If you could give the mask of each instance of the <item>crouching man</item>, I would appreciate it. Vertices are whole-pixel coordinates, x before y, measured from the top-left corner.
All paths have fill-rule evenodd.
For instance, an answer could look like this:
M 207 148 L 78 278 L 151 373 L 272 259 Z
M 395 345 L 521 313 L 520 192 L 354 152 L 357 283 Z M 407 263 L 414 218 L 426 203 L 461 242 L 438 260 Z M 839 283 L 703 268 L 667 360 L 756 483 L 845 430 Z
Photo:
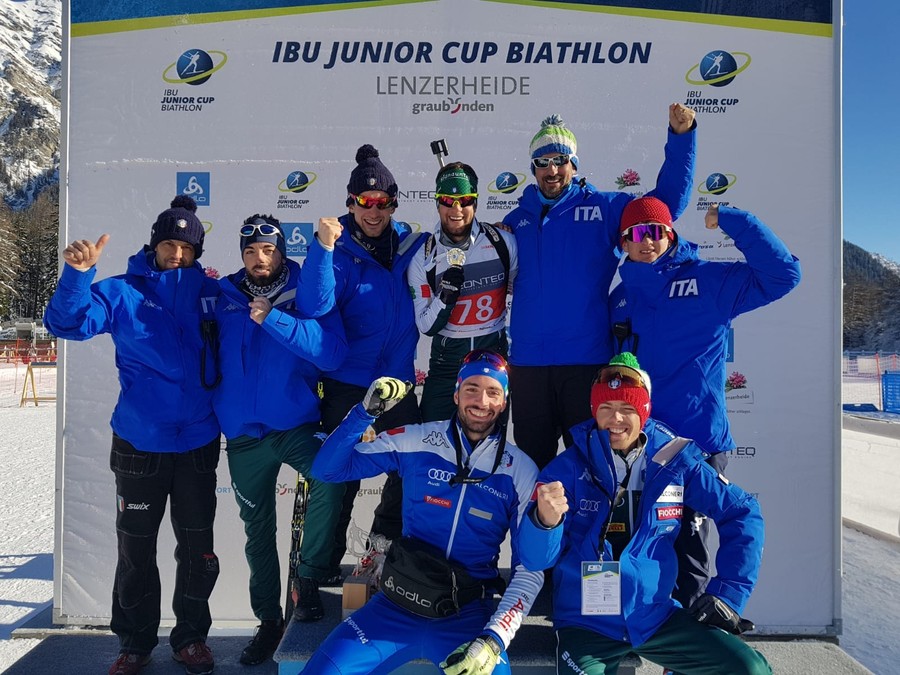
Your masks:
M 574 443 L 541 472 L 531 508 L 520 529 L 520 554 L 527 569 L 538 570 L 553 567 L 553 622 L 558 637 L 557 672 L 593 675 L 615 672 L 623 656 L 632 651 L 679 673 L 771 674 L 767 660 L 736 636 L 753 625 L 740 616 L 756 581 L 763 549 L 763 522 L 756 500 L 705 463 L 706 456 L 694 442 L 680 437 L 650 417 L 650 380 L 631 353 L 623 353 L 601 368 L 591 390 L 591 408 L 595 418 L 573 428 Z M 717 574 L 688 613 L 671 596 L 678 571 L 674 543 L 682 526 L 681 516 L 686 505 L 715 519 L 721 541 L 716 561 Z
M 357 442 L 364 430 L 408 393 L 412 385 L 392 378 L 378 378 L 370 387 L 362 403 L 356 405 L 325 442 L 312 467 L 314 479 L 345 482 L 395 470 L 401 476 L 403 491 L 403 537 L 394 541 L 386 557 L 379 594 L 339 625 L 313 655 L 304 672 L 320 675 L 344 675 L 386 672 L 416 658 L 427 658 L 449 675 L 482 675 L 511 673 L 505 651 L 542 585 L 542 572 L 528 572 L 518 563 L 517 532 L 538 474 L 535 464 L 522 452 L 506 442 L 506 429 L 501 416 L 507 405 L 508 380 L 506 360 L 494 352 L 478 350 L 464 357 L 453 396 L 457 411 L 451 419 L 387 430 L 368 443 Z M 501 542 L 512 531 L 512 577 L 506 590 L 497 568 Z M 493 599 L 495 591 L 502 595 L 498 606 Z

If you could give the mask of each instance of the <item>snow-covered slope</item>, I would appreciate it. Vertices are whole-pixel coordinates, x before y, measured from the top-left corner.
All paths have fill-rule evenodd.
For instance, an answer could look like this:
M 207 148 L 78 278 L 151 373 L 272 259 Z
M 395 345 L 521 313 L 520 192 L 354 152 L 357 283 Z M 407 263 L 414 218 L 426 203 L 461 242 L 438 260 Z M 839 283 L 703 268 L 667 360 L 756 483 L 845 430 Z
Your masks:
M 3 0 L 0 4 L 0 122 L 0 194 L 15 208 L 25 207 L 47 183 L 58 180 L 60 112 L 61 54 L 61 0 Z

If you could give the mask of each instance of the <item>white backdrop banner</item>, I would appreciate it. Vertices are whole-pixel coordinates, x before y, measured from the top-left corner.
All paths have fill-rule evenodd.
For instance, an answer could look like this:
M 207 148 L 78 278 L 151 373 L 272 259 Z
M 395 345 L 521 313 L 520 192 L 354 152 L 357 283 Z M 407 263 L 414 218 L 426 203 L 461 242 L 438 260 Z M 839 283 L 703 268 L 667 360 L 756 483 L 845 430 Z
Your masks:
M 99 264 L 99 278 L 124 272 L 126 259 L 148 241 L 151 222 L 177 193 L 195 197 L 207 234 L 202 263 L 221 276 L 240 268 L 237 226 L 251 213 L 272 213 L 284 223 L 291 256 L 302 261 L 319 217 L 341 215 L 356 148 L 373 143 L 401 186 L 396 217 L 428 231 L 436 225 L 433 180 L 437 167 L 429 142 L 446 138 L 451 159 L 471 163 L 481 177 L 480 218 L 493 223 L 510 211 L 530 179 L 528 144 L 545 115 L 558 112 L 577 136 L 581 175 L 602 189 L 641 193 L 652 188 L 663 158 L 668 104 L 679 101 L 697 109 L 699 154 L 692 202 L 679 224 L 679 232 L 698 243 L 708 259 L 731 260 L 741 256 L 727 235 L 704 229 L 702 213 L 712 200 L 752 210 L 776 231 L 803 263 L 803 282 L 790 296 L 735 321 L 729 367 L 728 409 L 739 444 L 728 467 L 731 478 L 759 497 L 767 522 L 767 544 L 759 584 L 746 612 L 764 633 L 834 633 L 840 617 L 837 380 L 839 281 L 839 33 L 832 27 L 841 14 L 838 1 L 720 3 L 640 0 L 581 2 L 454 0 L 359 2 L 252 0 L 176 0 L 103 2 L 70 0 L 64 33 L 67 39 L 62 240 L 112 235 Z M 61 376 L 55 618 L 67 624 L 108 623 L 115 554 L 115 488 L 108 466 L 109 418 L 118 393 L 111 341 L 104 337 L 65 347 Z M 220 465 L 216 545 L 223 569 L 211 604 L 215 621 L 251 623 L 242 530 L 224 459 Z M 164 523 L 158 545 L 165 599 L 172 591 L 174 538 Z M 277 486 L 284 547 L 295 478 L 286 469 Z M 370 480 L 353 518 L 367 530 L 381 480 Z M 419 349 L 421 369 L 428 363 L 424 339 Z M 706 6 L 728 4 L 728 16 Z

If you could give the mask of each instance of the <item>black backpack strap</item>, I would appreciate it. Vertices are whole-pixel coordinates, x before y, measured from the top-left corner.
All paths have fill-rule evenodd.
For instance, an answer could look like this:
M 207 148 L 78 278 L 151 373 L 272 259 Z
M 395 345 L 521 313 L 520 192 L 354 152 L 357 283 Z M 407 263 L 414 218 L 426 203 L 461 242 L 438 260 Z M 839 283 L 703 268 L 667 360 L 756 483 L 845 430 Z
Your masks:
M 504 239 L 494 225 L 487 223 L 479 223 L 490 239 L 505 270 L 505 276 L 507 287 L 509 284 L 510 266 L 511 266 L 509 249 Z

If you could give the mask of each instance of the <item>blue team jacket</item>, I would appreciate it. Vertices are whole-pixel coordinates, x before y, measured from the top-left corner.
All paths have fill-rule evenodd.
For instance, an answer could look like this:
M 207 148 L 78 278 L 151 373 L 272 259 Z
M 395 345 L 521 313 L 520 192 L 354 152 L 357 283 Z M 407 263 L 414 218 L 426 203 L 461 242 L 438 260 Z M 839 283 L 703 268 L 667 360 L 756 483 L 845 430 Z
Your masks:
M 700 260 L 697 245 L 679 238 L 673 251 L 650 264 L 625 261 L 620 269 L 621 283 L 611 292 L 610 303 L 611 323 L 630 321 L 632 336 L 623 343 L 621 349 L 634 352 L 653 383 L 652 415 L 696 442 L 706 451 L 713 454 L 735 448 L 727 416 L 725 395 L 727 338 L 732 319 L 784 296 L 800 282 L 801 274 L 799 262 L 771 230 L 750 213 L 724 206 L 719 209 L 719 226 L 733 241 L 747 262 L 719 262 Z
M 218 291 L 215 281 L 207 277 L 199 263 L 184 269 L 158 271 L 152 263 L 154 253 L 146 249 L 129 258 L 127 272 L 92 284 L 97 269 L 81 272 L 65 265 L 56 291 L 49 302 L 44 318 L 45 325 L 56 337 L 82 341 L 103 333 L 109 333 L 115 346 L 120 392 L 110 423 L 114 433 L 144 452 L 185 452 L 207 444 L 219 435 L 219 426 L 212 409 L 212 391 L 201 384 L 201 318 L 211 319 Z M 215 363 L 211 361 L 206 376 L 209 383 L 215 380 Z
M 607 431 L 600 431 L 592 420 L 572 428 L 574 444 L 553 460 L 539 475 L 538 484 L 562 481 L 569 507 L 562 524 L 548 530 L 535 523 L 532 514 L 523 519 L 519 534 L 519 553 L 526 568 L 536 570 L 553 567 L 553 621 L 556 628 L 575 626 L 598 632 L 607 637 L 639 645 L 649 639 L 680 605 L 671 597 L 679 567 L 673 545 L 682 525 L 681 512 L 685 504 L 715 520 L 721 541 L 716 558 L 717 576 L 711 579 L 706 591 L 726 601 L 735 611 L 742 612 L 756 580 L 763 550 L 763 522 L 757 501 L 705 463 L 705 455 L 696 444 L 677 436 L 652 418 L 645 425 L 645 480 L 633 536 L 620 557 L 622 612 L 618 615 L 581 615 L 581 562 L 612 559 L 609 542 L 599 551 L 600 534 L 609 512 L 610 495 L 615 495 L 617 485 Z
M 292 260 L 285 260 L 290 275 L 287 285 L 276 299 L 272 310 L 260 326 L 249 317 L 249 298 L 239 289 L 246 272 L 242 270 L 219 281 L 222 293 L 216 307 L 220 344 L 219 359 L 222 381 L 214 396 L 214 406 L 224 434 L 229 439 L 244 435 L 260 439 L 272 431 L 283 431 L 320 420 L 317 384 L 320 371 L 329 371 L 339 366 L 347 354 L 347 344 L 339 316 L 334 311 L 318 319 L 305 318 L 296 306 L 327 308 L 327 302 L 320 304 L 314 298 L 323 297 L 320 286 L 305 288 L 306 281 L 298 283 L 301 276 L 300 266 Z
M 576 177 L 568 191 L 558 199 L 542 219 L 543 204 L 537 185 L 527 186 L 517 206 L 503 221 L 513 229 L 518 249 L 519 267 L 514 289 L 510 322 L 510 362 L 516 365 L 530 366 L 598 364 L 607 362 L 612 353 L 607 305 L 609 287 L 618 264 L 617 249 L 620 218 L 625 205 L 634 197 L 624 192 L 602 192 L 589 183 L 579 183 Z M 676 219 L 689 202 L 696 152 L 696 131 L 678 135 L 669 131 L 664 163 L 657 180 L 657 187 L 646 194 L 664 200 Z
M 429 236 L 424 233 L 413 233 L 406 223 L 391 220 L 391 225 L 399 235 L 399 247 L 390 271 L 380 264 L 350 236 L 352 214 L 348 214 L 338 219 L 345 228 L 334 248 L 335 300 L 342 319 L 349 348 L 347 357 L 341 366 L 327 375 L 340 382 L 365 387 L 378 377 L 389 376 L 408 381 L 415 381 L 414 362 L 416 346 L 419 334 L 416 325 L 411 293 L 406 281 L 406 271 L 414 255 Z

